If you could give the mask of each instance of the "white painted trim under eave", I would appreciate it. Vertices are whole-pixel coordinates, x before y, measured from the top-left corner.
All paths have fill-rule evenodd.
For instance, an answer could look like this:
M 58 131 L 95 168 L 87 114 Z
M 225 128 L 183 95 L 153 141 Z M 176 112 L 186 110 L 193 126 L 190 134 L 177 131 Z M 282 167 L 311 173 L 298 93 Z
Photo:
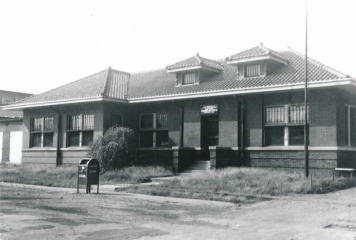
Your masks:
M 227 63 L 230 64 L 234 64 L 250 62 L 257 61 L 272 59 L 273 60 L 279 62 L 283 64 L 287 64 L 289 63 L 285 60 L 272 56 L 262 56 L 258 57 L 253 57 L 241 59 L 232 60 L 228 60 Z
M 278 151 L 282 150 L 285 151 L 298 150 L 302 151 L 304 150 L 304 146 L 269 146 L 267 147 L 245 147 L 244 150 L 255 151 Z M 315 147 L 309 146 L 309 148 L 307 149 L 314 151 L 355 151 L 356 153 L 356 148 L 354 147 L 341 147 L 325 146 L 321 146 Z
M 186 71 L 200 69 L 203 67 L 199 66 L 190 66 L 192 67 L 187 67 L 174 69 L 170 70 L 166 70 L 168 74 L 169 73 L 174 73 L 184 71 Z
M 169 73 L 184 72 L 192 70 L 203 69 L 204 69 L 214 72 L 218 72 L 221 70 L 216 70 L 216 69 L 204 66 L 193 66 L 191 67 L 187 67 L 181 68 L 170 70 L 166 70 L 168 74 Z
M 95 98 L 76 99 L 66 100 L 62 100 L 50 102 L 45 102 L 33 103 L 21 105 L 17 105 L 11 106 L 12 105 L 4 106 L 3 109 L 6 110 L 13 110 L 17 109 L 20 110 L 26 108 L 30 108 L 48 106 L 61 105 L 68 104 L 79 103 L 94 102 L 99 101 L 103 101 L 120 102 L 124 103 L 128 102 L 126 100 L 114 99 L 102 97 L 93 97 Z
M 128 100 L 129 103 L 150 102 L 169 100 L 189 99 L 194 98 L 210 97 L 219 96 L 235 95 L 255 93 L 269 92 L 290 90 L 303 89 L 305 87 L 304 83 L 297 83 L 299 84 L 294 84 L 278 86 L 272 86 L 249 88 L 243 89 L 223 90 L 207 92 L 193 93 L 189 93 L 177 95 L 165 96 L 159 97 L 161 96 L 150 97 L 144 98 L 140 98 Z M 309 88 L 316 88 L 334 86 L 339 86 L 346 85 L 350 84 L 356 86 L 356 83 L 349 78 L 345 78 L 347 79 L 342 79 L 325 81 L 315 82 L 309 83 Z

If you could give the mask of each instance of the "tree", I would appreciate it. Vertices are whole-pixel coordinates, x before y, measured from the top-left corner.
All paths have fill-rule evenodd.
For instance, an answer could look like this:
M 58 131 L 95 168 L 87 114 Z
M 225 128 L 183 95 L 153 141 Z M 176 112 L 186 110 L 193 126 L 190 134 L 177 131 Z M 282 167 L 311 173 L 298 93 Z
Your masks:
M 120 168 L 132 164 L 134 157 L 134 150 L 136 145 L 136 141 L 134 132 L 132 129 L 124 127 L 114 127 L 107 130 L 104 135 L 96 138 L 88 153 L 88 157 L 97 159 L 99 161 L 102 172 L 109 170 Z

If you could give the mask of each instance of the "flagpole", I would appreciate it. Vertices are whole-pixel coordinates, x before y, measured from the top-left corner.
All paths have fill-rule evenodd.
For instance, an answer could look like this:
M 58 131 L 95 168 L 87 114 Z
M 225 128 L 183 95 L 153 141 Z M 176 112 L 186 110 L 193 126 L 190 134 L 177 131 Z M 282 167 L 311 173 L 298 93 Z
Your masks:
M 307 0 L 306 1 L 306 25 L 305 46 L 305 79 L 304 100 L 304 107 L 305 113 L 304 111 L 305 116 L 304 131 L 304 149 L 305 169 L 305 176 L 309 178 L 309 158 L 308 154 L 309 136 L 308 115 L 308 50 L 307 42 L 308 38 L 307 39 L 308 31 L 308 7 Z

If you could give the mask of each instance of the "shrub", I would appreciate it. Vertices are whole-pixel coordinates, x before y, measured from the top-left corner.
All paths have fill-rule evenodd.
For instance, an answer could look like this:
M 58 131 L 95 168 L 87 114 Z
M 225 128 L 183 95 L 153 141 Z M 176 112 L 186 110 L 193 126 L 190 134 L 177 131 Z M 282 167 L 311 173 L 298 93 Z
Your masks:
M 88 157 L 94 158 L 99 161 L 101 170 L 104 172 L 108 170 L 120 168 L 131 164 L 134 158 L 134 150 L 136 142 L 135 137 L 134 131 L 132 129 L 123 127 L 114 127 L 109 129 L 108 129 L 102 137 L 97 137 L 95 140 L 88 153 Z

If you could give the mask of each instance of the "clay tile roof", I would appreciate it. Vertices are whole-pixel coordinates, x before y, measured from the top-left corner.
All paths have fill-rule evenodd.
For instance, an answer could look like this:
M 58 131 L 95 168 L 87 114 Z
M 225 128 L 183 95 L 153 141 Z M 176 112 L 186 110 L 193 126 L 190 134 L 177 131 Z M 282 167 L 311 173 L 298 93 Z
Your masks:
M 196 85 L 176 87 L 176 79 L 174 74 L 170 74 L 163 70 L 153 72 L 134 74 L 131 75 L 128 100 L 132 100 L 145 98 L 166 97 L 194 94 L 201 94 L 214 92 L 234 90 L 241 91 L 248 89 L 271 87 L 285 86 L 304 83 L 304 69 L 305 59 L 303 55 L 291 49 L 275 53 L 282 55 L 288 61 L 288 65 L 282 65 L 275 69 L 264 77 L 257 77 L 237 79 L 237 67 L 229 64 L 225 61 L 220 62 L 224 70 L 218 73 L 212 75 L 208 78 Z M 310 59 L 309 58 L 309 83 L 343 79 L 349 77 L 346 75 Z
M 229 64 L 225 61 L 218 62 L 210 60 L 197 56 L 178 63 L 171 67 L 187 66 L 187 64 L 198 64 L 218 68 L 222 71 L 211 74 L 199 83 L 195 85 L 177 86 L 175 74 L 168 73 L 165 69 L 131 74 L 115 70 L 110 68 L 95 74 L 49 91 L 22 100 L 9 105 L 9 109 L 25 106 L 24 107 L 33 105 L 40 106 L 45 102 L 48 106 L 57 102 L 74 102 L 83 99 L 89 99 L 96 98 L 99 100 L 104 100 L 108 98 L 128 101 L 161 97 L 188 96 L 192 94 L 203 94 L 233 91 L 236 92 L 257 89 L 270 89 L 271 87 L 290 86 L 300 85 L 304 84 L 304 72 L 305 56 L 291 49 L 278 52 L 273 51 L 273 54 L 283 56 L 288 63 L 277 66 L 265 76 L 246 78 L 238 78 L 237 66 Z M 324 65 L 312 59 L 308 59 L 309 63 L 308 70 L 309 73 L 308 78 L 309 83 L 319 83 L 349 79 L 353 81 L 349 76 Z M 248 50 L 235 57 L 248 56 L 255 54 L 267 54 L 264 48 L 260 47 Z M 272 50 L 268 50 L 269 55 Z
M 199 66 L 211 68 L 218 70 L 223 70 L 223 68 L 219 62 L 205 58 L 201 57 L 198 53 L 197 55 L 182 61 L 176 63 L 172 65 L 167 66 L 166 69 L 169 70 L 184 68 L 194 66 Z
M 125 99 L 127 94 L 127 90 L 129 78 L 130 74 L 112 69 L 109 66 L 109 68 L 100 72 L 70 83 L 48 91 L 16 102 L 12 104 L 12 106 L 32 104 L 41 103 L 52 103 L 64 101 L 69 101 L 81 99 L 86 99 L 100 97 L 105 97 L 119 99 Z
M 283 54 L 265 47 L 262 44 L 258 46 L 244 51 L 231 56 L 226 59 L 229 60 L 233 60 L 250 58 L 255 57 L 266 56 L 271 55 L 277 57 L 281 59 L 286 60 Z

